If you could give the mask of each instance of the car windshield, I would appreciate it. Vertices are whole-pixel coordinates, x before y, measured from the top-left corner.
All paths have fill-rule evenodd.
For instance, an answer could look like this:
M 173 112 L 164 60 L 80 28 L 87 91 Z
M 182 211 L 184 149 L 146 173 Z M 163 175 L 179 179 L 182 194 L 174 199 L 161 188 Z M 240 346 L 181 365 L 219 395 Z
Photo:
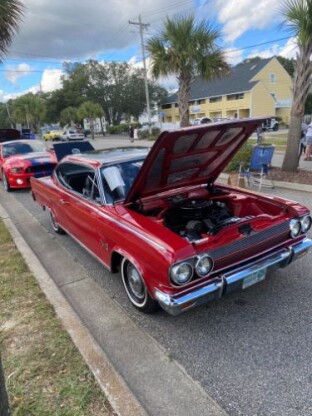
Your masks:
M 125 162 L 101 167 L 101 175 L 103 183 L 106 201 L 108 203 L 112 203 L 124 200 L 130 189 L 143 163 L 143 159 L 139 160 Z
M 11 155 L 25 154 L 33 152 L 43 152 L 47 150 L 44 144 L 40 142 L 33 141 L 31 142 L 18 141 L 9 143 L 3 145 L 3 156 L 6 157 L 13 156 Z

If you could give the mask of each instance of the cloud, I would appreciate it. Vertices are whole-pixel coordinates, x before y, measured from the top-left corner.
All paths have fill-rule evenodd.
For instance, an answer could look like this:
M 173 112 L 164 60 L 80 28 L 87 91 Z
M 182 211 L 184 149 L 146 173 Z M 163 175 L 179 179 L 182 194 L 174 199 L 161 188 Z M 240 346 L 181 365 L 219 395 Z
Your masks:
M 247 31 L 251 29 L 262 29 L 275 22 L 277 23 L 278 11 L 282 0 L 257 0 L 257 3 L 253 0 L 216 0 L 214 6 L 218 11 L 217 16 L 218 20 L 223 26 L 222 32 L 224 35 L 226 42 L 233 42 Z
M 256 49 L 252 51 L 248 57 L 248 58 L 252 58 L 253 57 L 258 56 L 265 59 L 274 56 L 283 56 L 283 57 L 291 59 L 292 58 L 296 58 L 297 46 L 297 44 L 295 38 L 290 38 L 284 46 L 281 46 L 277 44 L 272 45 L 271 47 L 265 50 L 261 50 L 261 51 Z
M 62 70 L 60 70 L 46 69 L 43 73 L 41 83 L 41 88 L 43 92 L 49 92 L 58 89 L 60 89 L 62 85 L 61 82 L 61 78 L 64 74 Z
M 185 4 L 177 5 L 173 10 L 166 0 L 129 0 L 122 2 L 118 0 L 95 0 L 91 1 L 63 0 L 24 0 L 27 12 L 19 31 L 19 36 L 15 37 L 11 50 L 11 56 L 47 58 L 64 60 L 69 59 L 85 59 L 91 57 L 96 57 L 99 53 L 104 51 L 108 52 L 125 48 L 139 40 L 138 27 L 129 24 L 129 20 L 138 21 L 138 14 L 142 13 L 142 22 L 155 24 L 168 14 L 185 10 Z
M 31 68 L 28 64 L 24 63 L 19 64 L 15 66 L 11 65 L 6 66 L 5 78 L 11 82 L 12 83 L 16 83 L 18 79 L 24 77 L 28 76 L 31 72 Z

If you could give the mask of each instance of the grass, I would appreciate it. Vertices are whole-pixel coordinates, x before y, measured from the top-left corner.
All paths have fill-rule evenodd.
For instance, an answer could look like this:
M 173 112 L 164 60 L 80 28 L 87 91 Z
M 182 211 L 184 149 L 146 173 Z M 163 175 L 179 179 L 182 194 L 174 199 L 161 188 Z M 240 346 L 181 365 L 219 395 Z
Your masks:
M 262 144 L 274 144 L 277 151 L 284 151 L 286 150 L 287 138 L 287 133 L 283 132 L 279 133 L 279 132 L 274 133 L 276 134 L 270 134 L 270 132 L 263 133 L 263 137 Z M 251 136 L 253 137 L 249 138 L 248 142 L 252 144 L 256 144 L 256 136 Z
M 37 283 L 14 244 L 2 221 L 0 221 L 0 344 L 1 352 L 12 416 L 110 416 L 114 413 L 81 356 L 67 333 L 63 328 L 53 309 L 46 299 Z

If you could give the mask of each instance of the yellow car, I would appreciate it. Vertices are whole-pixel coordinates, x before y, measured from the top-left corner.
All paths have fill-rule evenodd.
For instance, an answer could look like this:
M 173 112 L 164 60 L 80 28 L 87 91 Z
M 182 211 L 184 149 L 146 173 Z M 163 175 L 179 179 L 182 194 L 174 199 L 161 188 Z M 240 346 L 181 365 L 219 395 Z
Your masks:
M 53 141 L 60 140 L 63 133 L 63 131 L 61 130 L 49 130 L 44 133 L 43 138 L 46 141 L 50 140 Z

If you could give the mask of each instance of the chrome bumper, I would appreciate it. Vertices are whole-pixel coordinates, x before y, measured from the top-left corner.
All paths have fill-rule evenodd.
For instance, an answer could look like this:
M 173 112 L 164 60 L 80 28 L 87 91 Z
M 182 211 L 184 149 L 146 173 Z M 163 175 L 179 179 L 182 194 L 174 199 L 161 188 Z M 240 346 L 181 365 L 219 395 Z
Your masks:
M 312 240 L 306 238 L 297 244 L 287 248 L 282 249 L 276 253 L 266 256 L 259 260 L 250 263 L 244 266 L 227 273 L 222 274 L 218 277 L 211 280 L 199 288 L 195 288 L 188 293 L 176 294 L 168 294 L 155 289 L 155 298 L 163 309 L 171 315 L 177 315 L 193 307 L 221 298 L 223 295 L 243 288 L 244 279 L 252 275 L 256 272 L 263 270 L 270 272 L 278 268 L 284 267 L 303 255 L 306 254 L 312 245 Z

